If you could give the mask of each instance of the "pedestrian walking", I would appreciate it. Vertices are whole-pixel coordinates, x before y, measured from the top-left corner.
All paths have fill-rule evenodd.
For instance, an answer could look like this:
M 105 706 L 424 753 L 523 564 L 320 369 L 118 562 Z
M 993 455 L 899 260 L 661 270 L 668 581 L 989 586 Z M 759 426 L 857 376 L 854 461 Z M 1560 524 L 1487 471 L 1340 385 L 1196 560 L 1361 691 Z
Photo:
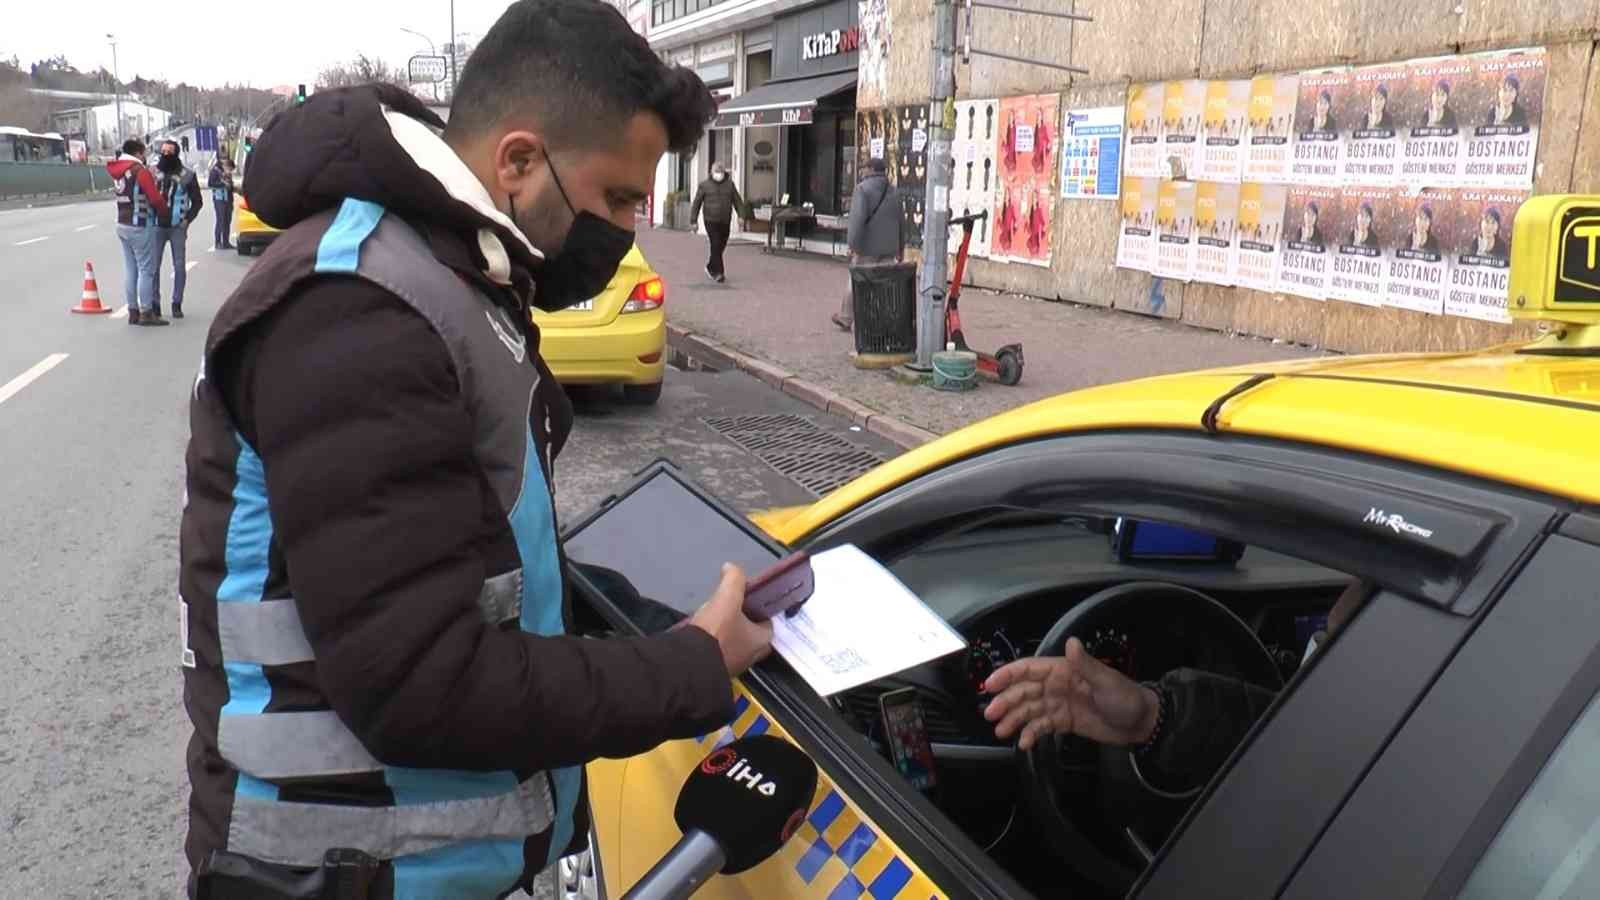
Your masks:
M 729 240 L 733 215 L 737 210 L 743 219 L 749 219 L 748 208 L 722 163 L 718 162 L 712 165 L 710 178 L 700 184 L 692 203 L 690 222 L 699 222 L 702 208 L 704 212 L 704 226 L 709 245 L 709 255 L 705 271 L 708 277 L 719 283 L 725 283 L 724 253 Z
M 167 206 L 154 178 L 142 162 L 147 148 L 138 138 L 125 141 L 117 158 L 107 163 L 107 169 L 113 181 L 117 213 L 117 235 L 123 251 L 125 282 L 124 295 L 130 325 L 163 326 L 169 324 L 154 309 L 158 230 L 158 218 L 168 212 Z
M 887 179 L 887 164 L 880 157 L 868 161 L 865 175 L 853 192 L 847 229 L 847 236 L 852 268 L 872 267 L 896 264 L 904 258 L 904 236 L 901 218 L 901 204 L 897 190 Z M 836 326 L 847 332 L 853 329 L 853 284 L 847 287 L 839 312 L 830 317 Z
M 233 164 L 230 158 L 219 153 L 208 174 L 208 182 L 207 186 L 211 193 L 214 210 L 214 250 L 230 250 L 235 248 L 229 243 L 234 197 Z
M 571 403 L 542 360 L 530 310 L 560 311 L 603 291 L 634 244 L 635 208 L 648 194 L 665 151 L 692 152 L 717 107 L 693 71 L 666 64 L 605 0 L 519 0 L 506 8 L 462 70 L 447 124 L 407 89 L 380 83 L 320 92 L 274 117 L 251 154 L 243 191 L 264 219 L 284 228 L 268 261 L 251 268 L 215 315 L 192 393 L 180 570 L 184 695 L 191 722 L 187 850 L 191 894 L 214 897 L 288 896 L 314 879 L 324 894 L 355 898 L 503 899 L 587 842 L 584 765 L 600 757 L 624 758 L 725 725 L 735 714 L 732 679 L 770 651 L 771 627 L 743 616 L 744 575 L 726 565 L 709 601 L 679 626 L 646 637 L 599 639 L 569 634 L 571 608 L 550 483 L 573 420 Z
M 183 165 L 177 141 L 166 140 L 162 143 L 157 165 L 157 187 L 167 206 L 167 213 L 158 217 L 153 306 L 156 316 L 161 316 L 161 271 L 166 251 L 170 246 L 174 270 L 171 318 L 183 319 L 183 303 L 187 272 L 186 255 L 188 229 L 203 207 L 203 198 L 194 172 Z

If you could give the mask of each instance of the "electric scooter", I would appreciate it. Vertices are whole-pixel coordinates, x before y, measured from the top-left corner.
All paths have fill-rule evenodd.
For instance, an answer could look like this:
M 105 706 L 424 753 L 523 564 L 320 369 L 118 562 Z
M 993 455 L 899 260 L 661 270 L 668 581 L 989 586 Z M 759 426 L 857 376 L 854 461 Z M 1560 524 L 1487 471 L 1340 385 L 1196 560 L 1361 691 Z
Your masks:
M 977 359 L 977 370 L 980 375 L 1008 386 L 1014 386 L 1020 382 L 1024 365 L 1023 349 L 1021 343 L 1013 343 L 1002 346 L 993 354 L 973 350 L 967 345 L 961 325 L 958 303 L 974 224 L 988 218 L 988 210 L 974 214 L 951 218 L 949 225 L 962 227 L 963 234 L 945 305 L 945 342 L 954 344 L 957 351 L 975 352 Z

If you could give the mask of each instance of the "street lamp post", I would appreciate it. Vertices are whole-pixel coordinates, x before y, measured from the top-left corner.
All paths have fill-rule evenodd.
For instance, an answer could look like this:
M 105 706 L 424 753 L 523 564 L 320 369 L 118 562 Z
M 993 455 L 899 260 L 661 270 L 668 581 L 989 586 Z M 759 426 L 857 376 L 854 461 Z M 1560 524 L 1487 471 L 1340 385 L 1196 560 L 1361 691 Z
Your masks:
M 421 32 L 400 25 L 398 29 L 421 38 L 428 43 L 430 50 L 430 54 L 434 56 L 438 55 L 436 46 L 432 40 L 426 35 Z M 439 103 L 438 92 L 438 84 L 436 80 L 431 86 L 435 103 Z
M 107 32 L 106 36 L 110 44 L 113 55 L 113 85 L 114 89 L 117 119 L 116 139 L 120 149 L 120 144 L 125 140 L 124 133 L 124 122 L 121 98 L 120 81 L 117 58 L 117 41 L 115 35 Z

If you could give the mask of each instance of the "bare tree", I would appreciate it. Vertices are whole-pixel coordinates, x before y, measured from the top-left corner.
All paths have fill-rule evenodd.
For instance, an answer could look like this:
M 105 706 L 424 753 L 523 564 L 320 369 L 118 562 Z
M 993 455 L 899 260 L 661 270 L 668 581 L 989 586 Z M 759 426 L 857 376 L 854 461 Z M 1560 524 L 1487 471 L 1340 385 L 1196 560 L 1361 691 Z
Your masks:
M 409 83 L 405 72 L 382 61 L 360 54 L 349 62 L 324 68 L 317 78 L 316 85 L 318 89 L 329 89 L 373 83 L 387 83 L 409 89 Z

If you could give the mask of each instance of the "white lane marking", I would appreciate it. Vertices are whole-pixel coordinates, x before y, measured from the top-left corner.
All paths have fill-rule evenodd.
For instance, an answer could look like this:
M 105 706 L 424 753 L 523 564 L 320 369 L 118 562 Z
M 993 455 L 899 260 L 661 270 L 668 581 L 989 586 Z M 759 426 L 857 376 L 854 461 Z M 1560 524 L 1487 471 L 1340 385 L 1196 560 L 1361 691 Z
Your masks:
M 186 272 L 191 271 L 198 265 L 198 261 L 191 261 L 186 263 L 186 267 L 185 268 Z
M 0 387 L 0 404 L 2 404 L 37 379 L 69 357 L 67 353 L 56 353 L 48 356 L 28 370 Z
M 20 247 L 48 240 L 50 236 L 44 236 L 18 242 L 13 245 Z
M 113 319 L 126 318 L 129 311 L 129 306 L 124 305 L 112 313 L 110 317 Z
M 81 232 L 95 228 L 97 224 L 88 224 L 74 229 L 75 232 Z

